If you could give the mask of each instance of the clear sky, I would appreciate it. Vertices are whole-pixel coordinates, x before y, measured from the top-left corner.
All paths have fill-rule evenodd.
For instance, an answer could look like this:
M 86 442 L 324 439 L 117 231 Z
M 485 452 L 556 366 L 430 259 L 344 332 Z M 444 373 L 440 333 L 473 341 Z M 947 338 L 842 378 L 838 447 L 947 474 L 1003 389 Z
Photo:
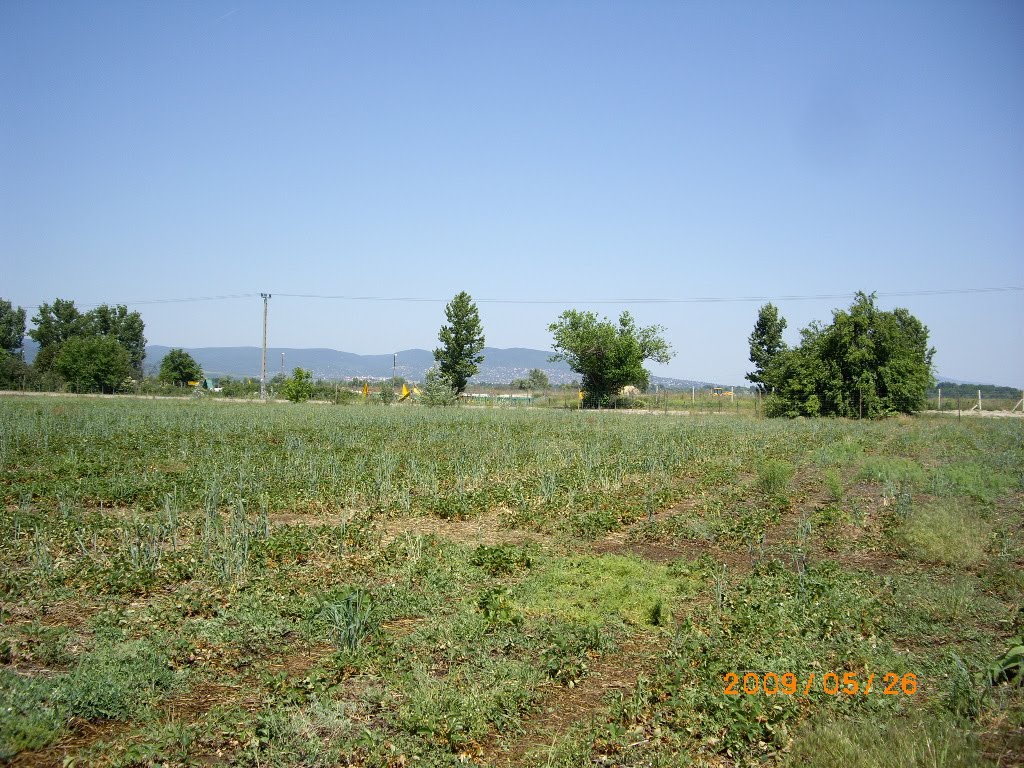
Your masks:
M 593 309 L 613 317 L 628 307 L 641 324 L 663 324 L 678 356 L 657 374 L 724 382 L 742 382 L 758 301 L 649 304 L 585 304 L 589 300 L 779 297 L 878 291 L 882 307 L 906 306 L 931 329 L 938 371 L 944 376 L 1024 387 L 1024 291 L 889 297 L 896 292 L 1024 286 L 1024 2 L 361 2 L 130 2 L 6 0 L 0 4 L 0 296 L 28 308 L 61 297 L 87 305 L 253 293 L 251 297 L 189 303 L 139 304 L 149 342 L 178 346 L 259 345 L 263 292 L 271 292 L 269 344 L 375 353 L 435 345 L 445 300 L 464 289 L 478 300 L 489 346 L 550 348 L 547 326 L 565 308 Z M 777 300 L 794 342 L 799 328 L 851 302 L 835 299 Z M 431 298 L 440 303 L 299 298 L 281 294 Z

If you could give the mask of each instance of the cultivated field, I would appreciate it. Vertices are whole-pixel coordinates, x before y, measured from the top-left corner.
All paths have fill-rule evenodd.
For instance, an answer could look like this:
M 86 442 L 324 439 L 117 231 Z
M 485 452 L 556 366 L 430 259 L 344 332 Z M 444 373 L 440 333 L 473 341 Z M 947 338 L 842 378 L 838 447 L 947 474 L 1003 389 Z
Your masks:
M 127 765 L 354 766 L 1007 766 L 1024 764 L 1024 699 L 1007 652 L 1022 633 L 1024 581 L 1024 425 L 1018 420 L 927 417 L 880 422 L 766 421 L 729 413 L 690 416 L 525 409 L 450 409 L 21 397 L 0 399 L 0 760 L 19 766 Z

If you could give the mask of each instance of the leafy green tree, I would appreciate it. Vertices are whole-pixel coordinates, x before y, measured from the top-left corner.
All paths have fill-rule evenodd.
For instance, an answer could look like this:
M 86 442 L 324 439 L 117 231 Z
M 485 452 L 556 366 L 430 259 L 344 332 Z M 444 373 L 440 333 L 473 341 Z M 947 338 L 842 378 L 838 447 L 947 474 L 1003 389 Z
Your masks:
M 756 386 L 762 393 L 767 392 L 772 385 L 764 379 L 765 372 L 771 367 L 772 362 L 780 352 L 787 348 L 781 334 L 787 325 L 787 321 L 779 315 L 778 310 L 773 304 L 769 303 L 760 308 L 753 331 L 748 339 L 749 345 L 749 360 L 755 364 L 756 369 L 746 375 L 746 379 Z
M 485 359 L 480 353 L 483 349 L 485 342 L 482 326 L 477 308 L 468 293 L 460 291 L 446 307 L 447 324 L 441 327 L 438 337 L 443 346 L 434 350 L 434 358 L 439 365 L 440 370 L 450 382 L 457 394 L 464 392 L 469 378 L 477 373 L 479 364 Z
M 12 356 L 21 357 L 24 344 L 26 313 L 22 307 L 14 308 L 9 300 L 0 299 L 0 352 L 5 352 Z
M 32 318 L 35 327 L 27 334 L 40 346 L 33 364 L 39 372 L 46 372 L 51 368 L 62 344 L 69 339 L 82 334 L 86 322 L 71 300 L 58 299 L 52 305 L 43 303 Z
M 546 373 L 542 369 L 535 368 L 530 371 L 528 376 L 529 388 L 533 390 L 546 390 L 550 385 L 549 379 Z
M 765 373 L 765 380 L 775 386 L 775 393 L 766 400 L 767 415 L 798 416 L 878 417 L 896 413 L 912 413 L 925 407 L 927 390 L 933 384 L 932 361 L 935 350 L 928 346 L 928 329 L 904 308 L 881 312 L 875 305 L 875 295 L 858 292 L 849 310 L 834 310 L 831 325 L 813 324 L 801 331 L 801 345 L 778 353 Z
M 36 384 L 33 368 L 25 363 L 21 356 L 12 354 L 6 350 L 0 349 L 0 389 L 20 388 L 24 385 L 31 383 Z
M 554 337 L 552 362 L 563 360 L 581 376 L 584 393 L 584 407 L 594 407 L 604 404 L 624 386 L 633 385 L 644 391 L 648 387 L 650 374 L 642 365 L 647 359 L 665 364 L 674 356 L 671 347 L 661 336 L 665 329 L 657 325 L 639 328 L 628 311 L 620 315 L 617 326 L 607 319 L 599 320 L 595 313 L 566 310 L 548 329 Z
M 174 348 L 169 351 L 162 360 L 158 377 L 161 382 L 178 386 L 184 386 L 190 381 L 203 379 L 203 369 L 190 354 L 179 348 Z
M 76 391 L 98 391 L 108 393 L 116 392 L 130 377 L 132 372 L 130 359 L 127 351 L 114 338 L 106 336 L 74 336 L 61 344 L 52 366 L 68 385 Z
M 144 323 L 138 311 L 128 312 L 126 305 L 111 306 L 103 304 L 83 315 L 85 333 L 111 337 L 116 339 L 128 352 L 133 374 L 137 379 L 143 376 L 143 362 L 145 355 L 146 340 L 144 334 Z
M 454 405 L 458 403 L 458 394 L 450 380 L 437 365 L 426 372 L 420 396 L 420 401 L 427 406 L 434 407 Z
M 129 356 L 131 375 L 141 379 L 146 342 L 143 321 L 139 312 L 129 312 L 124 305 L 109 306 L 104 304 L 86 313 L 81 313 L 70 300 L 56 299 L 54 303 L 41 305 L 32 320 L 36 327 L 28 333 L 40 346 L 34 364 L 38 371 L 45 372 L 51 368 L 63 344 L 72 338 L 93 336 L 108 337 L 121 344 Z
M 283 397 L 294 403 L 302 402 L 310 399 L 313 392 L 312 372 L 298 367 L 293 370 L 291 377 L 287 379 L 281 384 L 280 391 Z

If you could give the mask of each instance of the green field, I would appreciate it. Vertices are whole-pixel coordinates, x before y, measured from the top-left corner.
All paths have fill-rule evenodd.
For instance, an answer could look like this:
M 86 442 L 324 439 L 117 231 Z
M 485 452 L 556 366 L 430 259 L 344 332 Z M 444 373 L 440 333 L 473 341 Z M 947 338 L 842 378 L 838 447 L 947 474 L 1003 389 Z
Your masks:
M 1006 655 L 1024 633 L 1024 425 L 1021 421 L 927 417 L 876 422 L 760 420 L 728 413 L 690 416 L 540 409 L 387 407 L 20 397 L 0 399 L 0 761 L 25 766 L 462 766 L 1010 766 L 1024 763 L 1024 705 L 1017 657 Z

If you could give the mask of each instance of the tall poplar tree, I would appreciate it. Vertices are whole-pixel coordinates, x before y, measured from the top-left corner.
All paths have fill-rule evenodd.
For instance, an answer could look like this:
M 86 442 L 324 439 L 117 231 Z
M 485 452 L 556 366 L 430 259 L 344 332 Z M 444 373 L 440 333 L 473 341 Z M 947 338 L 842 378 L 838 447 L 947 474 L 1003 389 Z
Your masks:
M 482 352 L 485 342 L 482 326 L 477 308 L 469 294 L 463 291 L 456 295 L 446 307 L 447 324 L 441 327 L 438 337 L 442 346 L 434 350 L 433 354 L 441 373 L 449 380 L 456 393 L 462 393 L 465 389 L 469 378 L 477 373 L 479 365 L 484 359 Z

